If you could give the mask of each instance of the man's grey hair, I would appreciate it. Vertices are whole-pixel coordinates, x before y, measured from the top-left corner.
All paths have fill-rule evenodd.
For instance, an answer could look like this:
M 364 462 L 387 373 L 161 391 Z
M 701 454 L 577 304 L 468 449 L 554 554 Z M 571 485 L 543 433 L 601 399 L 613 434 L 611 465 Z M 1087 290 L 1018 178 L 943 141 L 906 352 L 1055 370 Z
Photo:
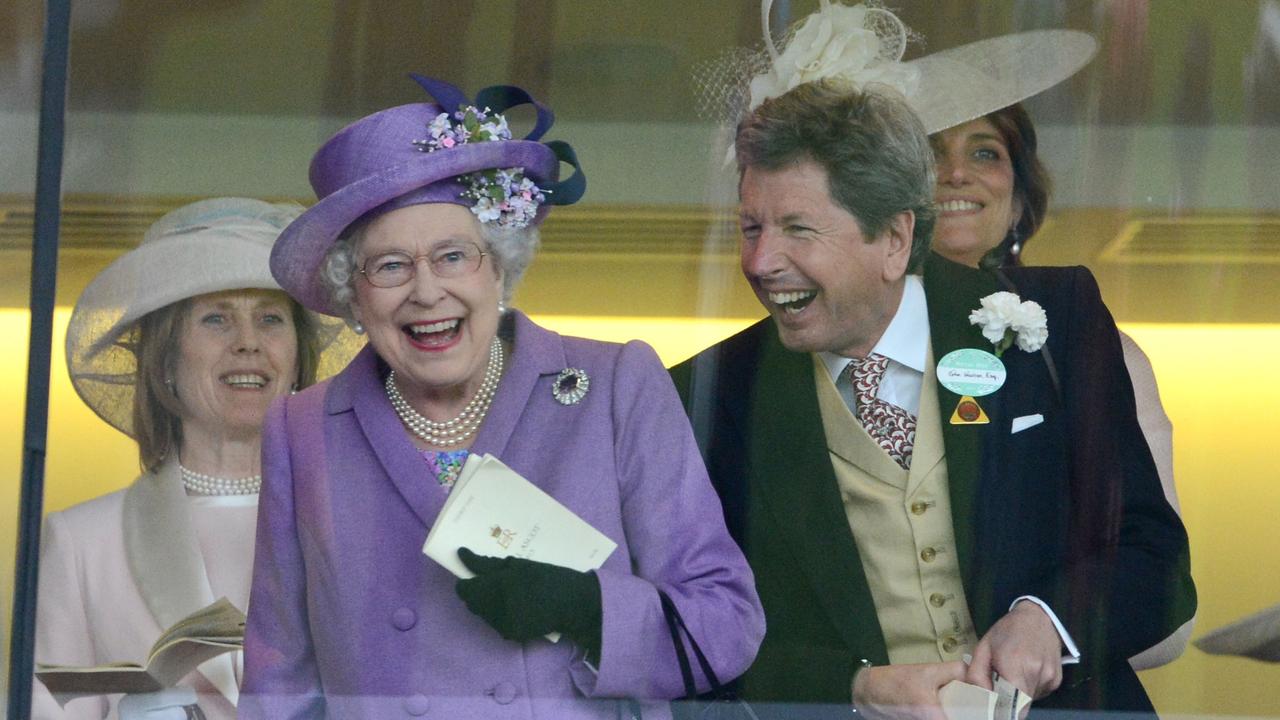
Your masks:
M 532 260 L 540 241 L 539 229 L 533 225 L 523 228 L 501 228 L 488 223 L 479 223 L 481 236 L 495 265 L 503 274 L 503 301 L 508 303 Z M 359 270 L 356 253 L 368 225 L 366 220 L 354 224 L 344 231 L 327 252 L 321 268 L 321 278 L 328 290 L 333 307 L 349 322 L 353 321 L 351 305 L 354 294 L 354 279 Z
M 893 216 L 910 209 L 915 217 L 909 271 L 917 270 L 928 253 L 937 212 L 933 202 L 935 177 L 933 152 L 922 123 L 896 91 L 875 85 L 859 90 L 843 82 L 830 79 L 801 84 L 779 97 L 765 101 L 740 123 L 734 143 L 741 176 L 749 166 L 772 172 L 799 161 L 811 160 L 826 170 L 832 200 L 854 216 L 867 239 L 874 238 L 887 228 Z

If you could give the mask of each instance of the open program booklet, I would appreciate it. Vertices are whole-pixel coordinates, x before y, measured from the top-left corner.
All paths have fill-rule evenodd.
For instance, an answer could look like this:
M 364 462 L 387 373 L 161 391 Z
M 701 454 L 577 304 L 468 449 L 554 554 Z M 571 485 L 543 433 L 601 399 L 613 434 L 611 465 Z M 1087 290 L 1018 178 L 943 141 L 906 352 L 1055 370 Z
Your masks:
M 460 578 L 474 577 L 458 558 L 457 549 L 465 547 L 480 555 L 521 558 L 557 565 L 584 572 L 598 569 L 616 548 L 616 543 L 543 491 L 491 455 L 472 454 L 468 458 L 424 544 L 423 553 Z M 555 642 L 559 635 L 553 633 L 547 637 Z
M 950 720 L 1017 720 L 1025 707 L 1031 703 L 1031 697 L 1018 690 L 1014 685 L 1003 678 L 996 678 L 993 691 L 957 680 L 950 682 L 938 692 L 944 714 Z
M 61 705 L 80 696 L 122 693 L 138 693 L 153 692 L 171 687 L 205 661 L 224 653 L 242 649 L 245 626 L 245 615 L 224 597 L 184 618 L 162 633 L 149 652 L 145 666 L 127 661 L 89 667 L 38 665 L 36 675 Z

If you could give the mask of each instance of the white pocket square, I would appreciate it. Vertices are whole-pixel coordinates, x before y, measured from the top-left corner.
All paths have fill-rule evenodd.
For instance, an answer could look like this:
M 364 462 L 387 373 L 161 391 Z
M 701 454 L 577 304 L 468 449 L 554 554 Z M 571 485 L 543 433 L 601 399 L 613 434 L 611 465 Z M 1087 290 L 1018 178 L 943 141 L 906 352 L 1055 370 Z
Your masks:
M 1015 434 L 1042 423 L 1044 419 L 1042 414 L 1033 414 L 1014 418 L 1012 421 L 1010 434 Z

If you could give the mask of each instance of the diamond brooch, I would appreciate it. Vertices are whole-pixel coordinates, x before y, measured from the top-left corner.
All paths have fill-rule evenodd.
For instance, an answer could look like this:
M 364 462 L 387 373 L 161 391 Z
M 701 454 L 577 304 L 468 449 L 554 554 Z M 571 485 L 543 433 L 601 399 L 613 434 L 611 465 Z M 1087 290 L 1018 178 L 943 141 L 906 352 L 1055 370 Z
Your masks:
M 552 385 L 552 393 L 557 402 L 567 406 L 577 404 L 588 392 L 590 383 L 588 374 L 584 370 L 576 368 L 565 368 L 557 376 Z

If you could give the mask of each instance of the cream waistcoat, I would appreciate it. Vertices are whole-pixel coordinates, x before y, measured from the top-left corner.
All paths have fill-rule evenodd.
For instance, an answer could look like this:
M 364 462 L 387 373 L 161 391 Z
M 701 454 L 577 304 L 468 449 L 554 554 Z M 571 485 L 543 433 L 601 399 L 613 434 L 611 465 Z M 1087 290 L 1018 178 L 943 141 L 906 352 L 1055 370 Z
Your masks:
M 976 644 L 975 632 L 963 590 L 955 544 L 941 424 L 934 375 L 934 362 L 931 349 L 926 362 L 911 472 L 901 469 L 870 437 L 847 407 L 820 358 L 814 356 L 814 373 L 820 410 L 831 461 L 844 503 L 846 516 L 860 555 L 892 664 L 958 660 Z

